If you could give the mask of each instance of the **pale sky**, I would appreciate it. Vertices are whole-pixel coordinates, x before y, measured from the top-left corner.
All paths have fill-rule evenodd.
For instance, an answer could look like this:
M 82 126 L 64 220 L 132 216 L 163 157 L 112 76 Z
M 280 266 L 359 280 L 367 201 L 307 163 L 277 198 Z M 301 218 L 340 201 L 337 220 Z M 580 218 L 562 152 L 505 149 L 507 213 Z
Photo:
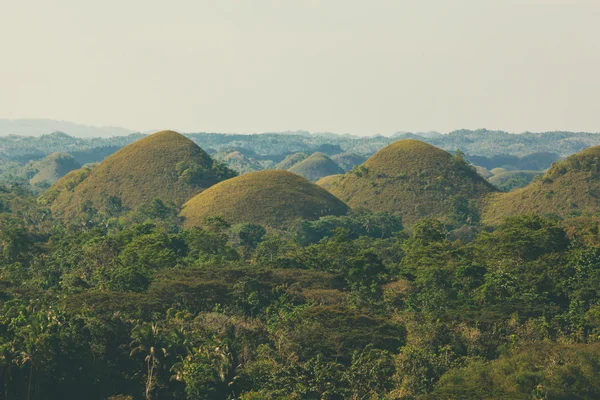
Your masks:
M 243 133 L 302 129 L 367 135 L 392 133 L 396 131 L 449 131 L 462 128 L 504 129 L 511 132 L 561 130 L 600 132 L 600 0 L 298 0 L 294 1 L 274 0 L 101 0 L 0 0 L 0 118 L 52 118 L 93 125 L 117 125 L 136 130 L 165 129 Z

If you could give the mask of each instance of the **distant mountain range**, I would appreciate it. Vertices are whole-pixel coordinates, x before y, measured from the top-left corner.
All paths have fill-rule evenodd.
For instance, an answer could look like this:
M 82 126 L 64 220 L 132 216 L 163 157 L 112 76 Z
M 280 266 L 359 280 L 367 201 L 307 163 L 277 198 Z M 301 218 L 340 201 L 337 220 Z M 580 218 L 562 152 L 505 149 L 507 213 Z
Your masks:
M 23 136 L 39 136 L 56 132 L 63 132 L 76 137 L 87 138 L 102 137 L 123 136 L 135 132 L 125 128 L 112 126 L 102 127 L 98 127 L 79 124 L 67 121 L 61 121 L 49 119 L 0 119 L 0 136 L 14 135 Z

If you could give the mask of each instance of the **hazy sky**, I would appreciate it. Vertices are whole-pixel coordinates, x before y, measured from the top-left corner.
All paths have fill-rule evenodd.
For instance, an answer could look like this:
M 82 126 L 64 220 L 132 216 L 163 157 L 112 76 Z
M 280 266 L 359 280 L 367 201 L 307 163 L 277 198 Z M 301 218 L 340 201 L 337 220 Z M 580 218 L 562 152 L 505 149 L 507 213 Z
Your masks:
M 296 0 L 222 0 L 204 1 L 104 0 L 100 1 L 70 0 L 0 0 L 0 118 L 46 117 L 96 125 L 117 125 L 139 130 L 171 128 L 185 131 L 256 132 L 300 129 L 368 134 L 434 130 L 445 132 L 460 128 L 502 129 L 511 131 L 576 130 L 600 132 L 600 0 Z

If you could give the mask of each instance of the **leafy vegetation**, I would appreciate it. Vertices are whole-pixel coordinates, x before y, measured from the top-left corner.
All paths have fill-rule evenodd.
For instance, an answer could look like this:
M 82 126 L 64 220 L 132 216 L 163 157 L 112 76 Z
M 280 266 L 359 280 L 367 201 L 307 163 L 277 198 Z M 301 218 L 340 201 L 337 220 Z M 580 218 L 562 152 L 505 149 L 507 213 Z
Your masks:
M 284 171 L 260 171 L 226 179 L 231 173 L 188 140 L 170 131 L 141 140 L 123 154 L 115 153 L 116 164 L 152 159 L 156 165 L 141 164 L 129 169 L 131 176 L 115 174 L 114 159 L 72 171 L 40 195 L 27 184 L 0 185 L 0 397 L 7 399 L 92 400 L 183 399 L 386 399 L 394 400 L 456 399 L 594 399 L 600 397 L 600 220 L 594 192 L 598 174 L 599 148 L 591 148 L 555 164 L 543 177 L 511 193 L 496 193 L 458 151 L 455 156 L 419 141 L 405 140 L 391 145 L 351 172 L 318 180 L 333 191 L 348 181 L 358 187 L 352 197 L 395 206 L 384 210 L 350 209 L 327 191 L 297 175 Z M 71 196 L 99 170 L 106 175 L 119 177 L 129 190 L 146 181 L 134 174 L 149 172 L 147 193 L 131 206 L 113 192 L 100 202 L 94 196 L 69 218 L 59 218 L 50 208 L 63 196 Z M 210 178 L 219 181 L 188 201 L 182 211 L 176 203 L 160 197 L 164 180 L 174 177 L 179 184 L 203 188 Z M 419 214 L 404 211 L 420 204 L 430 207 Z M 323 152 L 340 152 L 340 147 L 322 145 Z M 567 213 L 563 208 L 570 198 L 575 200 Z
M 285 231 L 268 230 L 254 222 L 237 225 L 220 217 L 207 218 L 201 226 L 183 226 L 175 208 L 157 198 L 116 216 L 108 209 L 96 209 L 83 218 L 55 220 L 32 194 L 17 187 L 0 192 L 0 308 L 1 392 L 5 398 L 56 399 L 289 399 L 343 399 L 347 398 L 394 399 L 596 398 L 598 394 L 600 315 L 600 225 L 597 220 L 562 221 L 534 215 L 514 216 L 494 228 L 468 224 L 457 227 L 434 219 L 423 219 L 406 231 L 400 215 L 387 212 L 352 211 L 344 215 L 288 222 Z M 217 184 L 267 174 L 290 178 L 314 186 L 291 172 L 275 171 L 249 174 Z
M 488 178 L 488 181 L 495 186 L 503 191 L 512 191 L 526 186 L 536 178 L 542 175 L 544 171 L 504 171 L 506 172 L 501 172 Z

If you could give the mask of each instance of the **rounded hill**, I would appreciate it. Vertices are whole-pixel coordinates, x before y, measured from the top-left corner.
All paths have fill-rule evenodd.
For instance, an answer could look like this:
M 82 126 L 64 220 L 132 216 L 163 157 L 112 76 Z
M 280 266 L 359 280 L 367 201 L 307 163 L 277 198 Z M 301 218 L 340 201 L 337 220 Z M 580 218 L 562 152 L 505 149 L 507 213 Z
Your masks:
M 525 187 L 509 193 L 502 193 L 491 196 L 486 202 L 483 211 L 483 221 L 492 224 L 498 223 L 508 216 L 526 213 L 535 213 L 543 215 L 554 215 L 562 217 L 571 217 L 598 213 L 600 209 L 600 146 L 595 146 L 582 151 L 554 164 L 542 177 L 535 180 Z
M 46 182 L 49 183 L 53 183 L 72 171 L 81 168 L 81 166 L 74 157 L 66 153 L 60 153 L 56 152 L 49 155 L 40 161 L 36 163 L 35 168 L 38 172 L 28 181 L 33 185 Z
M 299 218 L 306 219 L 317 219 L 322 216 L 333 215 L 342 215 L 346 213 L 348 208 L 344 203 L 322 188 L 295 174 L 285 171 L 271 170 L 250 173 L 227 180 L 215 185 L 196 196 L 184 204 L 181 214 L 185 219 L 185 226 L 192 226 L 201 225 L 206 217 L 220 216 L 232 224 L 247 223 L 253 223 L 278 228 L 284 227 L 292 221 Z
M 296 153 L 290 154 L 285 157 L 286 158 L 276 165 L 275 169 L 282 170 L 288 170 L 296 164 L 306 159 L 308 156 L 306 153 L 302 152 L 298 152 Z
M 376 153 L 360 166 L 345 174 L 336 184 L 331 186 L 330 191 L 353 208 L 364 208 L 374 211 L 402 212 L 405 222 L 409 224 L 425 217 L 446 217 L 458 212 L 475 215 L 479 200 L 485 195 L 495 190 L 492 185 L 480 176 L 470 164 L 460 155 L 454 156 L 445 151 L 423 142 L 411 139 L 394 142 Z
M 333 175 L 330 175 L 322 178 L 317 181 L 316 184 L 326 189 L 327 190 L 329 190 L 336 185 L 337 185 L 344 175 L 342 174 L 337 174 Z
M 86 177 L 69 190 L 62 190 L 52 204 L 52 212 L 60 216 L 77 215 L 81 210 L 82 205 L 92 206 L 100 210 L 104 209 L 109 199 L 114 196 L 120 199 L 123 207 L 130 209 L 156 198 L 179 205 L 203 190 L 224 179 L 234 176 L 232 171 L 213 161 L 209 155 L 189 139 L 174 131 L 163 131 L 148 136 L 125 147 L 110 156 L 89 172 Z M 60 180 L 56 185 L 62 186 Z
M 304 177 L 314 183 L 323 177 L 331 175 L 344 173 L 341 167 L 329 157 L 323 153 L 317 152 L 300 162 L 292 166 L 288 171 L 289 171 Z

